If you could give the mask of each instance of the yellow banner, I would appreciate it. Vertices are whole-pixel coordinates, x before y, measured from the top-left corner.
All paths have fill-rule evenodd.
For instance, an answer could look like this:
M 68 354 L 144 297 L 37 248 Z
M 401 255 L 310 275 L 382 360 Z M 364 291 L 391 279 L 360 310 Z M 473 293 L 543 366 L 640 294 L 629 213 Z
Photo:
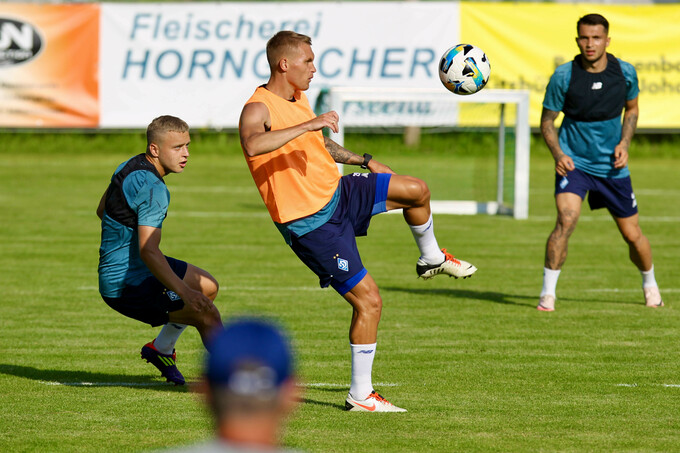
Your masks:
M 572 60 L 579 52 L 576 43 L 576 21 L 585 14 L 600 13 L 610 22 L 609 33 L 611 40 L 608 52 L 634 65 L 637 71 L 641 93 L 639 97 L 640 113 L 638 128 L 680 128 L 680 5 L 642 5 L 636 6 L 589 4 L 486 3 L 474 2 L 461 2 L 461 41 L 476 45 L 485 51 L 491 62 L 491 77 L 487 87 L 525 89 L 531 91 L 530 123 L 536 128 L 539 124 L 545 88 L 552 73 L 558 65 Z
M 65 5 L 0 3 L 0 127 L 97 127 L 99 122 L 98 78 L 99 8 L 97 4 Z

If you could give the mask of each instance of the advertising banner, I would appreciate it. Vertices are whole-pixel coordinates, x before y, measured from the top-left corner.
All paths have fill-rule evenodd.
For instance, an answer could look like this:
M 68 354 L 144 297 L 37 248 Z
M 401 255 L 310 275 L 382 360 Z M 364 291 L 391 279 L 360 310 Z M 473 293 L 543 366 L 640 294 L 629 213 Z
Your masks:
M 610 22 L 609 33 L 611 40 L 608 52 L 634 65 L 637 71 L 640 89 L 639 102 L 640 110 L 638 129 L 680 128 L 680 54 L 680 5 L 640 5 L 636 6 L 595 4 L 501 3 L 463 2 L 461 6 L 461 38 L 482 47 L 489 57 L 492 65 L 492 73 L 488 87 L 496 88 L 526 89 L 531 91 L 531 126 L 539 126 L 545 89 L 551 75 L 558 65 L 572 60 L 579 52 L 576 43 L 576 23 L 580 17 L 590 13 L 600 13 Z
M 99 127 L 98 74 L 99 6 L 93 4 L 49 5 L 0 3 L 0 127 Z
M 320 89 L 328 86 L 441 87 L 437 73 L 438 59 L 445 50 L 456 43 L 459 37 L 459 20 L 458 3 L 428 2 L 323 2 L 261 3 L 208 3 L 178 4 L 141 3 L 131 4 L 102 4 L 101 66 L 101 127 L 134 127 L 147 124 L 155 115 L 176 114 L 195 127 L 236 128 L 242 106 L 258 85 L 266 83 L 269 73 L 265 50 L 267 40 L 280 29 L 292 30 L 311 36 L 317 71 L 307 95 L 313 103 Z

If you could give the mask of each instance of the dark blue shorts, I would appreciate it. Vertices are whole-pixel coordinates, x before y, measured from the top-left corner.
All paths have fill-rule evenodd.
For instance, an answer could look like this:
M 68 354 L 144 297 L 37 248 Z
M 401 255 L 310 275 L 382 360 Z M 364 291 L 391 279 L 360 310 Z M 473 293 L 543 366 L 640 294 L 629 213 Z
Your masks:
M 555 186 L 555 195 L 562 193 L 573 193 L 578 195 L 584 200 L 588 193 L 588 202 L 591 210 L 607 208 L 613 217 L 625 218 L 638 214 L 637 202 L 633 190 L 630 176 L 622 178 L 606 178 L 594 176 L 577 169 L 569 172 L 565 178 L 556 173 Z
M 104 301 L 113 309 L 126 316 L 154 326 L 164 325 L 169 321 L 168 313 L 182 309 L 184 304 L 177 294 L 169 290 L 155 277 L 151 276 L 144 280 L 139 286 L 126 286 L 120 298 L 103 297 Z M 166 257 L 169 265 L 179 278 L 184 279 L 188 266 L 186 262 L 169 257 Z
M 346 294 L 364 278 L 367 272 L 361 261 L 355 238 L 359 236 L 366 236 L 372 215 L 386 211 L 387 193 L 391 174 L 355 173 L 342 177 L 340 201 L 332 217 L 322 226 L 302 236 L 291 235 L 292 243 L 291 247 L 296 254 L 319 278 L 321 287 L 331 286 L 341 295 Z

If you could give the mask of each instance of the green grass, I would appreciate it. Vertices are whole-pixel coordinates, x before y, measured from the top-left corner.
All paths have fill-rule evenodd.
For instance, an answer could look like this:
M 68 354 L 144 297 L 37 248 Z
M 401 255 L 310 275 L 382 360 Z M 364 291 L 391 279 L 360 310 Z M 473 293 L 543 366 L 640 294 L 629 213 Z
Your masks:
M 384 307 L 373 379 L 377 389 L 396 404 L 408 408 L 407 414 L 350 414 L 342 411 L 350 370 L 347 331 L 351 313 L 346 303 L 331 290 L 319 290 L 315 277 L 295 258 L 271 223 L 252 182 L 234 136 L 195 133 L 187 172 L 166 178 L 173 197 L 163 231 L 162 251 L 209 270 L 222 285 L 217 304 L 225 319 L 239 313 L 263 313 L 281 321 L 291 332 L 298 355 L 298 372 L 307 386 L 303 403 L 290 422 L 283 441 L 289 446 L 313 452 L 448 451 L 677 451 L 680 447 L 680 357 L 677 346 L 680 315 L 673 306 L 680 287 L 678 275 L 680 198 L 677 182 L 677 142 L 642 137 L 631 152 L 631 171 L 640 206 L 642 227 L 653 246 L 656 271 L 667 306 L 659 311 L 643 307 L 639 274 L 628 260 L 626 248 L 607 213 L 584 210 L 558 288 L 558 311 L 551 313 L 536 312 L 545 242 L 554 222 L 551 158 L 538 139 L 532 144 L 530 217 L 527 221 L 485 216 L 435 216 L 438 242 L 480 269 L 473 279 L 418 281 L 414 271 L 417 254 L 410 232 L 399 215 L 375 216 L 368 237 L 358 240 L 365 264 L 380 286 Z M 94 211 L 115 166 L 144 147 L 140 135 L 3 134 L 0 173 L 0 327 L 0 451 L 48 451 L 53 452 L 140 451 L 193 442 L 211 436 L 211 422 L 198 396 L 188 389 L 163 385 L 152 367 L 139 359 L 139 350 L 158 330 L 118 315 L 98 298 L 96 269 L 100 227 Z M 494 152 L 470 151 L 477 142 L 462 136 L 424 136 L 420 149 L 405 148 L 394 136 L 348 136 L 347 145 L 359 153 L 369 152 L 400 172 L 428 178 L 436 199 L 451 185 L 466 186 L 474 169 L 489 166 Z M 189 328 L 178 344 L 181 371 L 193 382 L 198 378 L 203 351 L 197 332 Z

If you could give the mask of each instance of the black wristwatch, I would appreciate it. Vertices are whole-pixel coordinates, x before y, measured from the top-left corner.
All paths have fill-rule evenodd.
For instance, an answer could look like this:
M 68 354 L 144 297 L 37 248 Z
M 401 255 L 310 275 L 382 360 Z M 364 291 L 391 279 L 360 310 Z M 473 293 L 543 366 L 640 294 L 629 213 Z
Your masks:
M 362 164 L 361 163 L 361 168 L 363 169 L 367 169 L 368 167 L 368 165 L 373 156 L 367 153 L 365 153 L 363 154 L 364 160 Z

